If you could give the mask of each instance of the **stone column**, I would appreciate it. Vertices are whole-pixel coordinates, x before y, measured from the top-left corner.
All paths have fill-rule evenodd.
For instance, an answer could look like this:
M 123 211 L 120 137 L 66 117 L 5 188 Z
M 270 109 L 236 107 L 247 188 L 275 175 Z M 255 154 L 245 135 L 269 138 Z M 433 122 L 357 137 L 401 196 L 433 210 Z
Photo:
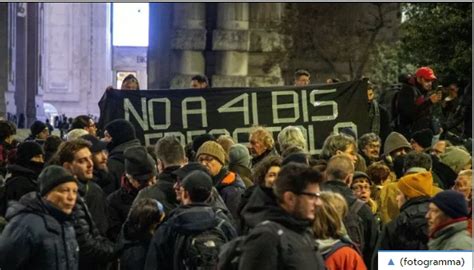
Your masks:
M 250 43 L 249 38 L 249 3 L 218 3 L 217 14 L 217 29 L 213 31 L 212 49 L 215 51 L 216 69 L 215 73 L 212 77 L 212 87 L 244 87 L 249 85 L 248 76 L 248 52 Z
M 6 103 L 6 94 L 8 87 L 8 75 L 9 69 L 8 67 L 11 60 L 9 56 L 9 42 L 11 37 L 9 37 L 9 4 L 5 2 L 0 4 L 0 59 L 6 59 L 6 61 L 1 61 L 0 64 L 0 117 L 6 119 L 7 119 L 6 112 L 7 114 Z
M 250 41 L 249 64 L 249 85 L 255 87 L 283 85 L 284 81 L 282 77 L 281 68 L 279 64 L 275 64 L 272 66 L 266 66 L 267 59 L 273 54 L 281 52 L 284 48 L 283 40 L 280 34 L 275 31 L 282 18 L 284 7 L 284 3 L 250 3 Z
M 173 14 L 172 29 L 170 37 L 170 46 L 171 52 L 170 67 L 172 79 L 170 83 L 170 88 L 188 88 L 190 85 L 191 77 L 198 74 L 205 74 L 205 60 L 203 52 L 206 46 L 205 11 L 205 3 L 175 3 L 173 6 Z

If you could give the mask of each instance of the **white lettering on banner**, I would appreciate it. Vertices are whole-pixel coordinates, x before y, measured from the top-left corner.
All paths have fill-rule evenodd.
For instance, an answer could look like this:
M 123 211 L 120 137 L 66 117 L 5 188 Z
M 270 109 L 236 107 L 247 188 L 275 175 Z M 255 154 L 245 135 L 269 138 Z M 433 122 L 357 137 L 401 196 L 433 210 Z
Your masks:
M 337 118 L 338 114 L 338 104 L 334 101 L 316 101 L 316 95 L 336 92 L 336 89 L 329 89 L 327 90 L 312 90 L 310 93 L 310 101 L 313 105 L 314 107 L 331 106 L 332 106 L 332 111 L 334 112 L 330 115 L 322 116 L 312 116 L 311 119 L 313 121 L 327 121 L 334 120 Z
M 272 93 L 272 110 L 273 122 L 274 124 L 287 123 L 292 123 L 298 120 L 300 116 L 299 104 L 298 99 L 298 94 L 294 91 L 275 91 L 273 92 Z M 294 115 L 294 117 L 282 118 L 280 118 L 278 112 L 281 109 L 293 109 Z M 280 96 L 292 96 L 293 98 L 293 102 L 289 103 L 279 104 L 278 101 L 278 97 Z
M 144 135 L 146 145 L 154 144 L 156 140 L 164 136 L 169 135 L 173 135 L 177 137 L 180 141 L 183 146 L 190 142 L 192 142 L 195 136 L 207 133 L 207 130 L 191 130 L 184 133 L 180 132 L 170 132 L 148 133 Z M 314 148 L 316 144 L 315 137 L 315 129 L 313 123 L 306 126 L 297 125 L 302 131 L 305 138 L 307 138 L 307 142 L 309 143 L 308 150 L 310 154 L 319 154 L 322 150 Z M 248 135 L 252 128 L 253 127 L 241 127 L 235 128 L 232 134 L 233 139 L 237 143 L 248 144 Z M 352 122 L 342 122 L 336 124 L 333 129 L 337 131 L 342 128 L 348 127 L 353 129 L 357 135 L 357 126 Z M 230 135 L 231 133 L 226 129 L 211 129 L 208 133 L 215 135 Z M 282 130 L 283 126 L 270 126 L 266 127 L 271 133 L 275 135 Z M 242 137 L 247 138 L 244 140 L 238 140 Z
M 257 93 L 252 93 L 251 96 L 252 109 L 253 123 L 254 125 L 258 125 L 258 114 L 257 97 Z
M 144 131 L 148 131 L 149 130 L 147 109 L 146 108 L 147 102 L 145 97 L 142 97 L 141 100 L 142 114 L 142 118 L 136 110 L 133 105 L 128 98 L 124 98 L 124 105 L 125 119 L 129 121 L 130 121 L 130 112 L 134 116 L 138 123 Z
M 189 127 L 188 122 L 188 115 L 197 114 L 197 115 L 201 115 L 202 121 L 202 125 L 200 126 L 205 127 L 204 128 L 208 126 L 207 117 L 207 110 L 206 101 L 202 96 L 200 97 L 188 97 L 182 100 L 182 118 L 183 128 L 186 129 Z M 199 102 L 201 107 L 198 109 L 189 109 L 188 111 L 188 103 L 192 103 L 193 102 Z
M 148 101 L 148 113 L 150 116 L 150 125 L 152 129 L 157 130 L 164 130 L 168 129 L 171 124 L 171 107 L 170 100 L 167 98 L 154 98 L 149 100 Z M 154 110 L 154 103 L 164 103 L 165 107 L 165 123 L 160 125 L 155 123 Z
M 218 112 L 220 113 L 235 112 L 242 112 L 243 114 L 244 121 L 244 125 L 249 125 L 250 121 L 249 112 L 249 94 L 245 93 L 231 100 L 220 107 L 218 108 Z M 232 107 L 232 106 L 241 101 L 243 101 L 243 106 L 239 107 Z

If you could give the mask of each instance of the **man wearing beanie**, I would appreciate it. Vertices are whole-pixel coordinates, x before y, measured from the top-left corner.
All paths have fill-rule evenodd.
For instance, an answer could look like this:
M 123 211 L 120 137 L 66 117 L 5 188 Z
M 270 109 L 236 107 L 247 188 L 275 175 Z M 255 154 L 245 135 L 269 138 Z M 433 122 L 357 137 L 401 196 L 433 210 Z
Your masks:
M 405 137 L 401 134 L 397 132 L 391 132 L 388 136 L 384 143 L 383 151 L 383 160 L 388 167 L 393 171 L 397 171 L 397 169 L 401 170 L 403 166 L 403 158 L 408 152 L 412 150 L 412 146 Z
M 245 190 L 245 184 L 238 174 L 231 172 L 224 166 L 226 162 L 226 154 L 224 149 L 217 142 L 211 141 L 206 141 L 199 149 L 196 155 L 197 161 L 206 167 L 213 180 L 213 184 L 216 188 L 224 201 L 231 212 L 232 216 L 236 219 L 238 218 L 238 207 L 240 203 L 241 197 Z
M 42 148 L 38 143 L 31 141 L 19 144 L 16 155 L 17 157 L 16 163 L 7 166 L 7 172 L 11 175 L 6 179 L 5 186 L 5 201 L 0 203 L 3 205 L 0 208 L 0 215 L 5 215 L 7 201 L 13 200 L 18 201 L 23 195 L 32 191 L 39 191 L 37 179 L 44 166 L 44 153 Z
M 134 146 L 126 149 L 124 153 L 125 163 L 125 175 L 122 179 L 120 188 L 109 195 L 107 198 L 109 209 L 109 227 L 107 232 L 108 238 L 115 240 L 119 234 L 122 226 L 126 219 L 133 202 L 140 190 L 154 184 L 156 181 L 157 170 L 155 161 L 143 146 Z
M 249 151 L 247 147 L 241 144 L 235 144 L 230 147 L 229 152 L 229 171 L 233 172 L 237 174 L 241 177 L 245 184 L 247 188 L 253 185 L 253 183 L 251 179 L 252 175 L 250 168 L 251 163 L 250 162 L 251 157 Z
M 202 238 L 206 238 L 204 243 L 213 243 L 213 245 L 207 245 L 206 251 L 211 251 L 211 247 L 217 255 L 221 246 L 232 239 L 237 236 L 236 231 L 229 220 L 222 211 L 214 208 L 205 203 L 211 195 L 213 186 L 211 177 L 205 172 L 199 170 L 195 170 L 187 175 L 181 182 L 180 188 L 180 200 L 182 205 L 170 213 L 165 222 L 160 225 L 154 235 L 150 245 L 145 265 L 145 269 L 199 269 L 201 265 L 192 258 L 186 255 L 193 252 L 186 253 L 192 248 L 187 242 L 195 241 L 198 242 L 193 248 L 197 248 L 202 242 Z M 215 263 L 214 267 L 217 268 L 217 260 L 215 261 L 207 261 L 206 267 L 210 267 L 209 263 Z M 195 265 L 189 265 L 190 260 Z M 180 265 L 175 265 L 177 261 Z
M 105 137 L 108 141 L 107 149 L 109 153 L 108 160 L 108 167 L 109 171 L 113 178 L 111 185 L 113 191 L 119 189 L 121 179 L 124 173 L 124 158 L 123 153 L 125 149 L 134 146 L 139 146 L 141 145 L 140 141 L 136 138 L 135 130 L 132 124 L 128 121 L 124 119 L 117 119 L 112 121 L 105 126 Z
M 428 210 L 429 200 L 433 193 L 433 180 L 431 172 L 425 171 L 426 172 L 412 173 L 408 174 L 401 178 L 397 183 L 399 190 L 396 200 L 400 209 L 400 214 L 393 220 L 384 227 L 379 243 L 379 249 L 388 250 L 427 250 L 428 236 L 427 223 L 425 217 Z
M 39 186 L 39 192 L 31 192 L 23 196 L 19 202 L 13 202 L 6 217 L 9 222 L 3 231 L 0 237 L 0 269 L 56 269 L 65 270 L 78 268 L 79 249 L 72 223 L 72 213 L 76 203 L 78 186 L 76 178 L 60 166 L 52 165 L 44 169 L 38 178 Z
M 413 133 L 412 136 L 411 141 L 411 145 L 414 151 L 421 153 L 426 151 L 428 154 L 431 147 L 433 138 L 433 133 L 431 129 L 424 129 Z
M 30 129 L 31 133 L 29 137 L 24 140 L 27 141 L 34 141 L 40 144 L 41 145 L 43 145 L 45 141 L 50 134 L 49 135 L 49 130 L 46 124 L 41 121 L 36 120 L 30 127 Z
M 65 142 L 59 147 L 54 163 L 61 166 L 67 170 L 78 179 L 79 189 L 78 188 L 79 197 L 74 212 L 75 218 L 74 226 L 78 243 L 80 248 L 79 269 L 93 270 L 106 269 L 108 263 L 117 257 L 117 251 L 115 245 L 105 237 L 108 227 L 108 207 L 105 195 L 101 189 L 96 183 L 92 182 L 93 174 L 93 163 L 91 157 L 92 155 L 90 149 L 91 145 L 88 141 L 81 139 Z
M 426 217 L 429 227 L 430 239 L 428 244 L 429 250 L 473 250 L 472 240 L 467 231 L 467 217 L 469 213 L 466 201 L 462 193 L 452 190 L 448 190 L 439 193 L 431 199 Z

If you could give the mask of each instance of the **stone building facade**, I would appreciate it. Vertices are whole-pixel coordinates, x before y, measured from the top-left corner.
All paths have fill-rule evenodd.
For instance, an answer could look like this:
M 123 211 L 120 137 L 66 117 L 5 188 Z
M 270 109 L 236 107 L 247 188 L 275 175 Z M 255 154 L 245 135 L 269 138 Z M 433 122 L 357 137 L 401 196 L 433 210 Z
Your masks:
M 112 46 L 111 31 L 111 8 L 109 3 L 0 3 L 0 72 L 0 116 L 20 122 L 20 115 L 26 128 L 36 119 L 46 119 L 45 108 L 54 108 L 55 113 L 72 117 L 82 114 L 99 115 L 97 103 L 108 85 L 116 86 L 115 72 L 132 68 L 137 74 L 142 89 L 161 89 L 189 87 L 191 76 L 198 74 L 207 74 L 212 87 L 251 87 L 284 85 L 284 68 L 280 62 L 271 66 L 265 65 L 266 59 L 285 50 L 282 36 L 275 31 L 285 12 L 285 3 L 149 3 L 149 48 L 121 48 Z M 393 28 L 386 35 L 392 38 L 397 28 Z

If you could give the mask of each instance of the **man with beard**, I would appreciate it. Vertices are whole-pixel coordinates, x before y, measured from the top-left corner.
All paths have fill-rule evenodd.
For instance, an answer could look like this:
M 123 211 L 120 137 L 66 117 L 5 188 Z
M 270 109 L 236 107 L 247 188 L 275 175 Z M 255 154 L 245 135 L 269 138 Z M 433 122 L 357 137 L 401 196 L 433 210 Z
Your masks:
M 366 164 L 367 167 L 371 165 L 371 164 L 380 160 L 380 156 L 381 140 L 379 136 L 377 134 L 373 133 L 369 133 L 365 134 L 359 138 L 359 147 L 360 153 L 365 160 Z
M 105 195 L 98 185 L 91 181 L 93 177 L 93 166 L 92 155 L 90 150 L 91 144 L 83 139 L 78 139 L 63 143 L 58 150 L 55 162 L 66 169 L 78 179 L 79 189 L 79 196 L 74 212 L 76 219 L 74 225 L 80 250 L 79 269 L 105 269 L 108 262 L 112 261 L 117 255 L 114 244 L 104 237 L 108 227 L 107 212 L 107 204 Z
M 15 164 L 9 165 L 7 167 L 7 171 L 12 175 L 6 179 L 5 188 L 5 201 L 1 203 L 3 204 L 0 215 L 4 215 L 6 210 L 7 202 L 13 200 L 18 201 L 23 195 L 32 191 L 39 191 L 39 187 L 37 181 L 37 179 L 44 165 L 44 153 L 42 148 L 38 143 L 30 141 L 31 142 L 24 142 L 19 145 L 17 149 L 17 159 Z
M 323 176 L 317 171 L 305 165 L 291 163 L 283 167 L 275 181 L 274 194 L 269 194 L 269 202 L 261 213 L 265 221 L 257 225 L 248 236 L 243 246 L 239 269 L 298 269 L 302 270 L 309 269 L 325 269 L 324 263 L 315 241 L 309 229 L 315 217 L 315 209 L 321 204 L 319 184 Z
M 112 191 L 110 183 L 112 183 L 113 179 L 112 175 L 109 173 L 107 163 L 108 158 L 108 154 L 106 150 L 107 146 L 107 143 L 99 140 L 97 137 L 90 134 L 80 137 L 83 139 L 90 142 L 92 144 L 90 148 L 92 154 L 93 168 L 93 181 L 98 184 L 107 195 L 113 192 Z

